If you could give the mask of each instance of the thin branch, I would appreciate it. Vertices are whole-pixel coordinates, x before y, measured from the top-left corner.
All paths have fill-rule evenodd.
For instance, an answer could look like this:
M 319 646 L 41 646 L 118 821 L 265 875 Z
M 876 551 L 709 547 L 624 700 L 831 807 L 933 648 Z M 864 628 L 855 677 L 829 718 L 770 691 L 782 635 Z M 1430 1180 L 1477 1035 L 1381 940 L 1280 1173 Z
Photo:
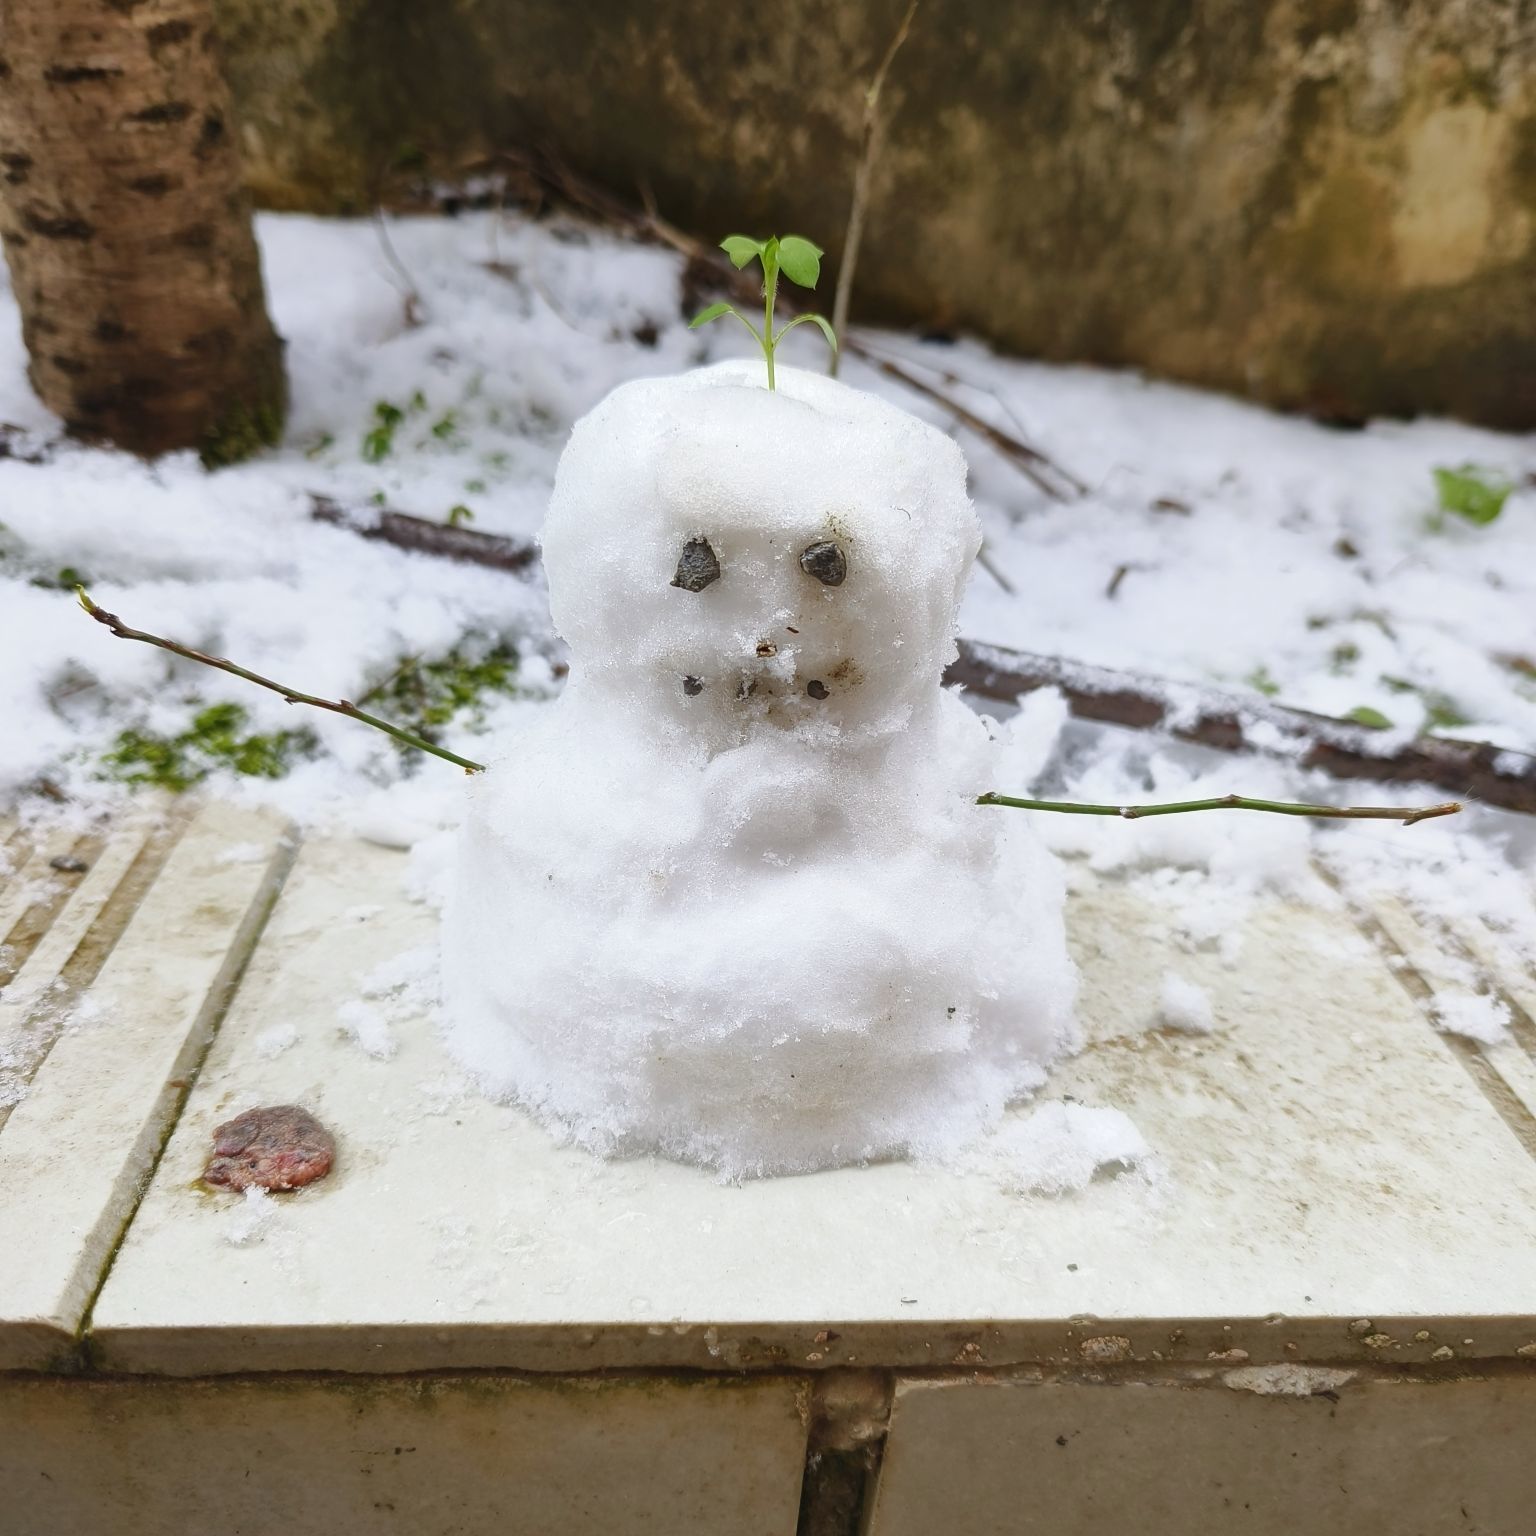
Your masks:
M 845 333 L 853 284 L 864 227 L 868 194 L 874 166 L 882 145 L 884 123 L 879 112 L 880 97 L 887 74 L 906 39 L 917 11 L 919 0 L 912 0 L 872 79 L 865 96 L 860 153 L 856 167 L 849 215 L 835 293 L 832 320 L 833 329 L 840 336 Z M 840 353 L 834 348 L 829 365 L 829 376 L 836 378 Z
M 1068 500 L 1059 487 L 1051 482 L 1046 472 L 1059 478 L 1077 497 L 1086 494 L 1088 489 L 1085 483 L 1041 452 L 982 417 L 954 397 L 919 377 L 900 361 L 883 355 L 858 338 L 846 338 L 844 349 L 858 356 L 883 373 L 943 407 L 960 423 L 982 438 L 1018 468 L 1042 490 L 1056 500 Z
M 485 765 L 457 755 L 397 726 L 361 710 L 348 700 L 329 700 L 301 692 L 246 669 L 226 659 L 205 653 L 165 638 L 129 627 L 116 615 L 95 604 L 82 587 L 76 587 L 78 599 L 85 612 L 117 637 L 147 643 L 189 660 L 206 665 L 277 693 L 291 704 L 300 703 L 342 715 L 381 730 L 406 745 L 424 751 L 461 767 L 468 773 L 483 772 Z
M 383 254 L 388 264 L 400 279 L 400 291 L 407 328 L 415 328 L 421 324 L 421 302 L 419 290 L 410 272 L 399 255 L 390 236 L 382 207 L 376 202 L 373 211 L 374 221 Z
M 976 555 L 976 564 L 989 575 L 1005 593 L 1011 596 L 1016 595 L 1016 588 L 1012 582 L 992 560 L 984 543 Z
M 1046 812 L 1116 817 L 1127 821 L 1153 816 L 1215 810 L 1247 810 L 1310 818 L 1396 820 L 1406 826 L 1427 820 L 1459 813 L 1463 807 L 1456 801 L 1424 807 L 1339 807 L 1272 801 L 1236 795 L 1191 801 L 1132 806 L 1051 801 L 1006 796 L 990 792 L 977 798 L 977 805 L 994 805 Z

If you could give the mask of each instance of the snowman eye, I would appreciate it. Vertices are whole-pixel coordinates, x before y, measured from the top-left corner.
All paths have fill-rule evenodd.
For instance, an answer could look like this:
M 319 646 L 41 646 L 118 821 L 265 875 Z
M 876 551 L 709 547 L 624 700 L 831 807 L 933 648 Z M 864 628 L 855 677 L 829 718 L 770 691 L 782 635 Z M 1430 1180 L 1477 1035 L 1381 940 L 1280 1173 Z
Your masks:
M 695 537 L 685 543 L 670 585 L 695 593 L 700 592 L 720 578 L 721 570 L 716 554 L 707 540 Z
M 847 562 L 845 554 L 839 545 L 830 541 L 817 541 L 808 546 L 801 554 L 799 562 L 805 572 L 824 584 L 830 586 L 840 586 L 847 577 Z

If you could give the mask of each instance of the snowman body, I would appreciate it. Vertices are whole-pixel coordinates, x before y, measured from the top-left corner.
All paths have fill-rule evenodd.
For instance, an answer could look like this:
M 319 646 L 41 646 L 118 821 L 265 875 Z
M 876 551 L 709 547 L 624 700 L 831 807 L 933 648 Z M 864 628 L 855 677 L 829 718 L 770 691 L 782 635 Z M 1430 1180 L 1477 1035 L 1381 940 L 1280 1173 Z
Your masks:
M 899 1154 L 940 1154 L 988 1130 L 1070 1039 L 1074 976 L 1065 952 L 1060 875 L 1021 817 L 975 806 L 975 795 L 1003 779 L 1002 750 L 982 720 L 941 687 L 964 580 L 980 542 L 959 449 L 945 435 L 869 395 L 787 368 L 769 393 L 756 366 L 732 363 L 685 376 L 623 385 L 577 425 L 560 464 L 543 540 L 554 622 L 571 647 L 571 680 L 544 717 L 472 784 L 443 940 L 449 1047 L 491 1093 L 518 1101 L 562 1134 L 604 1154 L 656 1151 L 738 1176 L 798 1171 Z

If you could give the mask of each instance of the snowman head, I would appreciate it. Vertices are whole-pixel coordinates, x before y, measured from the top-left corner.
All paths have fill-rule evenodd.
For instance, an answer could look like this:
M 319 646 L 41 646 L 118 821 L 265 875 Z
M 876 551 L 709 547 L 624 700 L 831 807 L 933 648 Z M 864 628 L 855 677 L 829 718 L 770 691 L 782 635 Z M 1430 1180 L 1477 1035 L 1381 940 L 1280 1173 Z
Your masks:
M 873 396 L 798 370 L 780 369 L 777 391 L 764 389 L 759 365 L 731 363 L 675 378 L 637 381 L 619 388 L 577 425 L 560 464 L 543 539 L 553 618 L 571 650 L 573 678 L 582 688 L 610 691 L 711 744 L 726 745 L 761 727 L 875 733 L 900 728 L 951 660 L 959 596 L 980 540 L 959 449 L 946 435 Z

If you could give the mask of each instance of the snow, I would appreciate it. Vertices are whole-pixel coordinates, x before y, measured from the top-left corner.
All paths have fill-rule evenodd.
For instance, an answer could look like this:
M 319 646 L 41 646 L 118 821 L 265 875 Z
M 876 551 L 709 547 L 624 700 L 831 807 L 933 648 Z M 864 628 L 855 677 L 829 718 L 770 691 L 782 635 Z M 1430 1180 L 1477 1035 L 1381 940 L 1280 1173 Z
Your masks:
M 1213 1007 L 1208 991 L 1171 969 L 1164 972 L 1159 993 L 1159 1020 L 1165 1027 L 1193 1034 L 1211 1033 L 1216 1027 Z
M 337 1020 L 343 1031 L 368 1055 L 379 1060 L 388 1060 L 394 1056 L 397 1046 L 388 1021 L 379 1009 L 360 999 L 350 999 L 337 1010 Z
M 1150 1182 L 1156 1173 L 1152 1150 L 1141 1132 L 1121 1109 L 1047 1099 L 1023 1115 L 1008 1118 L 993 1133 L 971 1142 L 951 1161 L 965 1172 L 988 1177 L 1006 1192 L 1060 1196 L 1080 1190 L 1098 1177 L 1136 1172 Z
M 126 727 L 175 735 L 209 702 L 239 702 L 256 732 L 309 729 L 318 746 L 278 781 L 213 774 L 210 792 L 271 802 L 298 819 L 415 850 L 422 892 L 442 887 L 463 780 L 444 764 L 402 756 L 381 736 L 107 634 L 77 611 L 67 582 L 83 573 L 95 598 L 127 619 L 322 694 L 361 698 L 410 657 L 434 659 L 465 640 L 517 646 L 520 689 L 442 727 L 443 745 L 472 757 L 549 732 L 563 661 L 538 571 L 527 579 L 407 553 L 310 518 L 311 492 L 364 514 L 380 503 L 435 521 L 467 506 L 477 529 L 531 540 L 543 520 L 560 454 L 575 423 L 618 385 L 743 355 L 751 341 L 724 327 L 687 330 L 680 257 L 622 241 L 561 214 L 542 219 L 488 215 L 391 221 L 391 238 L 421 297 L 413 325 L 370 224 L 265 214 L 257 221 L 274 316 L 286 340 L 294 406 L 284 443 L 252 462 L 208 475 L 186 454 L 153 463 L 60 442 L 42 464 L 24 458 L 59 430 L 28 388 L 15 303 L 0 291 L 0 419 L 20 429 L 0 469 L 0 800 L 27 819 L 84 815 L 126 793 L 101 777 L 101 756 Z M 1001 359 L 979 342 L 860 332 L 870 346 L 1046 452 L 1089 486 L 1086 496 L 1055 502 L 941 408 L 848 353 L 841 377 L 962 438 L 987 558 L 963 594 L 958 628 L 967 637 L 1165 678 L 1175 706 L 1196 684 L 1337 715 L 1371 708 L 1394 723 L 1377 745 L 1424 727 L 1495 742 L 1503 772 L 1526 771 L 1536 749 L 1536 441 L 1443 421 L 1379 422 L 1348 433 L 1125 373 Z M 1353 903 L 1393 893 L 1429 922 L 1476 931 L 1514 970 L 1536 963 L 1536 838 L 1520 818 L 1483 812 L 1409 828 L 1222 813 L 1128 821 L 981 810 L 974 817 L 1030 826 L 1073 871 L 1087 865 L 1145 885 L 1160 900 L 1168 965 L 1206 948 L 1240 967 L 1242 913 L 1265 896 L 1337 902 L 1318 865 Z M 1229 793 L 1360 801 L 1441 799 L 1414 786 L 1336 785 L 1279 760 L 1193 753 L 1162 739 L 1068 725 L 1060 696 L 1040 694 L 1004 727 L 975 787 L 1117 803 Z M 1471 462 L 1515 483 L 1502 516 L 1481 528 L 1436 513 L 1433 468 Z M 382 401 L 403 413 L 385 453 L 363 452 Z M 819 367 L 821 342 L 796 332 L 783 358 Z M 1448 1010 L 1460 1023 L 1491 1024 L 1486 1000 Z M 629 760 L 631 771 L 668 778 L 654 748 Z M 957 766 L 916 764 L 914 786 Z M 394 1022 L 391 995 L 365 999 Z M 31 792 L 44 779 L 69 801 Z
M 1432 1004 L 1433 1017 L 1443 1030 L 1483 1044 L 1497 1045 L 1507 1040 L 1511 1014 L 1509 1006 L 1499 998 L 1490 995 L 1463 991 L 1436 990 Z
M 1221 1380 L 1227 1387 L 1266 1396 L 1293 1396 L 1302 1397 L 1335 1392 L 1352 1381 L 1357 1374 L 1354 1370 L 1288 1363 L 1239 1367 L 1222 1372 Z
M 979 541 L 960 454 L 950 439 L 871 395 L 789 368 L 770 394 L 751 365 L 728 364 L 680 378 L 626 384 L 577 425 L 560 466 L 543 541 L 553 618 L 570 648 L 571 680 L 541 721 L 498 743 L 488 772 L 472 784 L 443 940 L 449 1048 L 490 1091 L 520 1103 L 563 1135 L 602 1153 L 658 1152 L 715 1167 L 726 1178 L 799 1171 L 899 1154 L 947 1154 L 995 1128 L 1006 1106 L 1042 1083 L 1044 1065 L 1070 1042 L 1075 973 L 1066 957 L 1060 876 L 1024 818 L 977 812 L 976 789 L 1005 771 L 1007 744 L 941 685 L 963 581 Z

